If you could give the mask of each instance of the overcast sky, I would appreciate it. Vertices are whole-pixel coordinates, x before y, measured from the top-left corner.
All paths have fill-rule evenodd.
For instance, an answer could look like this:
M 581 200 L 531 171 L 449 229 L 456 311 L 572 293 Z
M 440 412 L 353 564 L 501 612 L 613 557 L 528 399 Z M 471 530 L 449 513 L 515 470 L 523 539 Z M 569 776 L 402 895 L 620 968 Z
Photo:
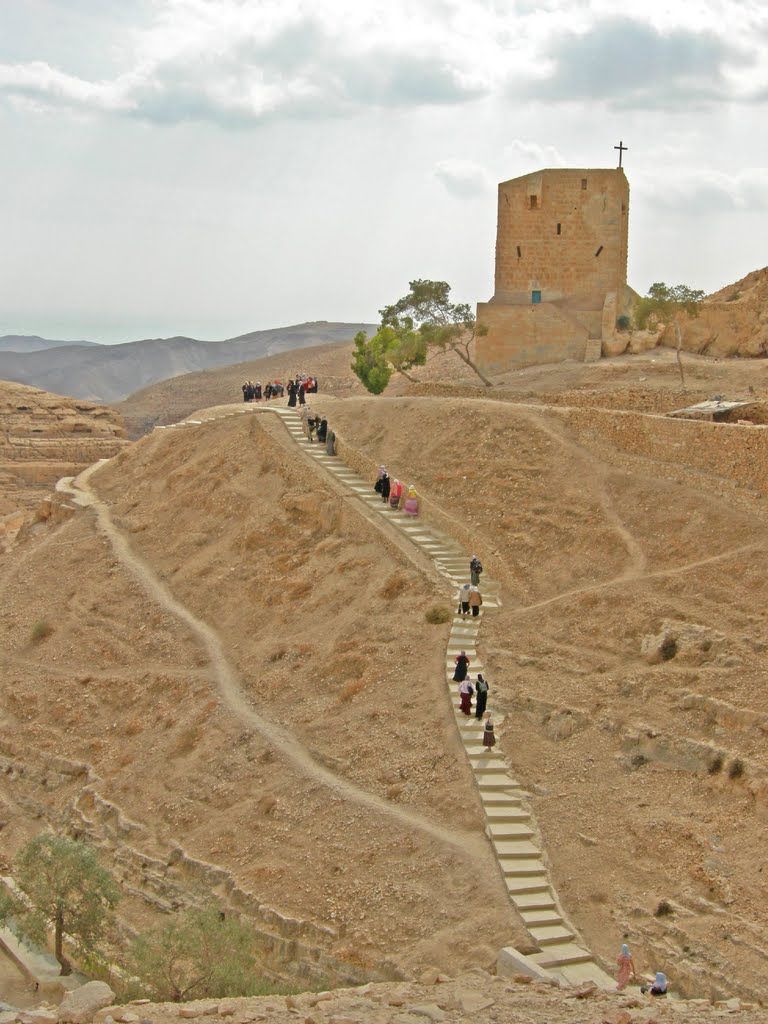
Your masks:
M 629 282 L 642 293 L 656 280 L 715 290 L 768 263 L 768 5 L 762 0 L 690 0 L 675 4 L 648 0 L 442 0 L 0 0 L 0 332 L 115 342 L 180 333 L 211 339 L 309 320 L 376 320 L 378 308 L 401 296 L 414 276 L 449 280 L 457 301 L 487 300 L 492 295 L 497 182 L 546 166 L 613 167 L 620 138 L 630 148 L 623 160 L 631 188 Z

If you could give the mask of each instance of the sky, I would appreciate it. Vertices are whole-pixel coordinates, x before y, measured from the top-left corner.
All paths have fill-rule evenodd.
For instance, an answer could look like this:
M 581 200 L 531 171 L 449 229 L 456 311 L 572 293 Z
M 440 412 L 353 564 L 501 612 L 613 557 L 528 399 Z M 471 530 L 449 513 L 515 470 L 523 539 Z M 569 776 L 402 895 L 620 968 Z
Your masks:
M 405 293 L 414 277 L 447 280 L 456 301 L 486 301 L 493 293 L 497 183 L 542 167 L 615 167 L 619 140 L 629 148 L 622 158 L 631 189 L 628 281 L 641 294 L 656 280 L 713 291 L 766 264 L 768 231 L 768 5 L 762 0 L 623 0 L 316 0 L 0 0 L 0 332 L 113 342 L 181 334 L 213 340 L 310 320 L 377 321 L 377 311 Z

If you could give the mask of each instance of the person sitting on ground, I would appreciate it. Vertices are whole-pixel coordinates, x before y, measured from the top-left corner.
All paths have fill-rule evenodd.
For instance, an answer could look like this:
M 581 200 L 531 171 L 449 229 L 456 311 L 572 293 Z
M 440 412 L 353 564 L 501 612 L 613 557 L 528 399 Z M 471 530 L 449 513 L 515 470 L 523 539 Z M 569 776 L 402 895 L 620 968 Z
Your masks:
M 617 979 L 617 991 L 623 991 L 630 979 L 636 977 L 636 971 L 633 958 L 627 944 L 622 944 L 621 949 L 616 961 L 619 967 Z
M 653 982 L 650 986 L 646 985 L 641 986 L 641 992 L 644 993 L 648 992 L 651 996 L 661 996 L 667 994 L 667 980 L 666 976 L 663 972 L 657 971 Z

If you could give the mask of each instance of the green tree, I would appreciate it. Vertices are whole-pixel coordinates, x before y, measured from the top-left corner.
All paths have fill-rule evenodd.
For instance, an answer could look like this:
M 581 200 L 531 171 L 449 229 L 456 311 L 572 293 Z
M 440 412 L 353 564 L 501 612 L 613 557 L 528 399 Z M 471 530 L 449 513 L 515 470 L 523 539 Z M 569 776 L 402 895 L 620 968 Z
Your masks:
M 389 361 L 387 348 L 384 339 L 379 336 L 379 331 L 369 339 L 365 331 L 359 331 L 354 338 L 355 349 L 351 366 L 352 370 L 368 391 L 374 394 L 380 394 L 386 387 L 394 370 Z
M 131 946 L 128 961 L 128 969 L 140 983 L 142 991 L 156 1000 L 169 1001 L 263 994 L 272 988 L 256 973 L 257 938 L 252 928 L 233 918 L 223 918 L 215 908 L 183 913 L 161 927 L 138 936 Z
M 676 342 L 676 355 L 683 387 L 685 387 L 685 380 L 681 354 L 684 326 L 686 319 L 698 317 L 704 297 L 704 290 L 695 290 L 685 285 L 669 286 L 662 282 L 651 284 L 647 296 L 640 299 L 636 305 L 634 316 L 636 326 L 640 329 L 654 328 L 663 325 L 672 325 Z
M 94 850 L 84 843 L 60 836 L 43 833 L 31 839 L 15 858 L 14 879 L 20 892 L 18 897 L 6 899 L 0 909 L 0 920 L 12 915 L 21 936 L 41 946 L 45 946 L 50 927 L 54 932 L 54 952 L 63 976 L 71 973 L 71 967 L 63 952 L 63 943 L 65 935 L 72 941 L 78 953 L 87 960 L 96 957 L 99 943 L 120 895 L 119 891 L 109 872 L 99 865 Z
M 390 326 L 397 330 L 416 330 L 423 340 L 426 350 L 453 351 L 477 374 L 486 386 L 491 386 L 490 380 L 481 372 L 470 355 L 471 344 L 475 338 L 487 334 L 487 326 L 478 323 L 470 306 L 465 303 L 455 304 L 450 301 L 450 287 L 446 282 L 420 279 L 409 282 L 409 292 L 395 303 L 380 310 L 382 326 Z

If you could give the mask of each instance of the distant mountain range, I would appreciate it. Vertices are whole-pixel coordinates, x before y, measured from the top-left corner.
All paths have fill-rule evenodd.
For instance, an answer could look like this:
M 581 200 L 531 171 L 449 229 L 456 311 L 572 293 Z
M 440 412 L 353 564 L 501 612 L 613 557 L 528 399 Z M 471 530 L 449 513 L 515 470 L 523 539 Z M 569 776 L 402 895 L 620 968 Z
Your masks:
M 332 342 L 350 341 L 359 330 L 376 331 L 373 324 L 318 321 L 280 328 L 253 332 L 220 342 L 209 342 L 186 337 L 144 340 L 115 345 L 103 345 L 90 342 L 70 343 L 12 336 L 0 339 L 0 378 L 37 387 L 63 395 L 103 402 L 115 402 L 150 384 L 186 373 L 248 361 L 281 352 Z M 298 354 L 294 371 L 312 373 L 312 367 L 303 365 Z M 9 347 L 14 343 L 26 342 L 39 345 L 38 349 Z
M 48 350 L 55 348 L 74 346 L 94 346 L 98 343 L 82 340 L 76 341 L 54 340 L 33 336 L 6 335 L 0 337 L 0 352 L 9 352 L 24 353 Z

